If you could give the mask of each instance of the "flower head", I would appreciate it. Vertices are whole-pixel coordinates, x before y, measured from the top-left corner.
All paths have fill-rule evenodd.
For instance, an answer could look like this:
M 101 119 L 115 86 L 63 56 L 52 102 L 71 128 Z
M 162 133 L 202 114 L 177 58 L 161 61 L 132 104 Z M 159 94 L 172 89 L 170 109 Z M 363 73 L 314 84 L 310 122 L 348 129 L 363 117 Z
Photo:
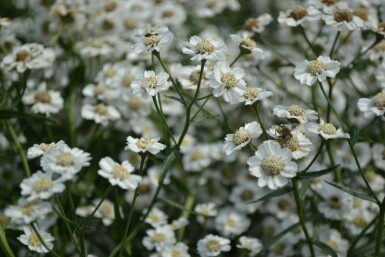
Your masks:
M 54 238 L 51 234 L 41 230 L 37 230 L 37 233 L 28 227 L 26 225 L 24 228 L 24 234 L 23 234 L 17 238 L 17 239 L 25 245 L 27 245 L 29 250 L 39 253 L 48 253 L 51 249 L 52 251 Z
M 206 39 L 202 40 L 199 36 L 192 36 L 189 42 L 184 43 L 185 47 L 184 46 L 182 50 L 184 54 L 192 55 L 191 60 L 196 60 L 221 61 L 225 60 L 225 54 L 227 49 L 223 41 L 218 40 Z
M 221 252 L 226 252 L 230 251 L 231 248 L 229 239 L 220 237 L 215 235 L 210 234 L 206 236 L 203 239 L 199 240 L 197 245 L 198 251 L 201 257 L 207 257 L 216 256 L 220 255 Z
M 171 85 L 171 83 L 167 80 L 169 79 L 169 75 L 168 74 L 164 72 L 160 72 L 159 74 L 155 74 L 155 72 L 151 70 L 150 71 L 146 71 L 144 72 L 144 76 L 132 82 L 131 85 L 134 95 L 139 95 L 143 97 L 143 98 L 147 98 L 149 96 L 147 95 L 154 96 L 160 92 L 163 91 L 167 90 Z
M 259 123 L 257 122 L 250 122 L 252 123 L 245 124 L 245 126 L 240 128 L 233 134 L 227 134 L 225 138 L 224 151 L 225 151 L 227 155 L 229 155 L 233 152 L 239 150 L 251 142 L 252 139 L 257 138 L 262 134 L 262 131 Z
M 127 145 L 124 150 L 130 150 L 137 153 L 142 152 L 147 152 L 147 151 L 153 154 L 156 154 L 164 149 L 166 146 L 160 143 L 158 143 L 159 139 L 159 138 L 150 139 L 142 138 L 134 138 L 130 136 L 128 136 L 127 141 Z

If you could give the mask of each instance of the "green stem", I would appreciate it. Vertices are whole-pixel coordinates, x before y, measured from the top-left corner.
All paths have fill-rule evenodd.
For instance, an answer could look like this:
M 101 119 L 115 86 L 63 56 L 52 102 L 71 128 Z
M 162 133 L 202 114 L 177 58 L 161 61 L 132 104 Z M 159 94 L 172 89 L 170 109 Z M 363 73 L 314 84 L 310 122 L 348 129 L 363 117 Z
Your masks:
M 152 99 L 155 106 L 156 110 L 158 114 L 161 118 L 162 121 L 168 132 L 167 132 L 173 141 L 176 146 L 177 144 L 177 143 L 173 135 L 172 136 L 172 132 L 167 123 L 167 121 L 166 121 L 164 116 L 163 113 L 159 107 L 155 96 L 152 96 Z
M 31 225 L 32 229 L 34 232 L 38 237 L 38 238 L 44 247 L 48 252 L 56 257 L 60 257 L 57 253 L 52 250 L 50 250 L 43 239 L 33 223 Z
M 361 52 L 347 65 L 346 66 L 344 69 L 348 69 L 356 63 L 359 59 L 373 48 L 378 43 L 382 40 L 382 37 L 377 35 L 375 40 L 365 51 Z
M 306 238 L 310 252 L 312 257 L 315 257 L 314 249 L 312 241 L 312 238 L 311 238 L 306 226 L 303 214 L 302 203 L 300 195 L 299 190 L 298 180 L 295 178 L 292 180 L 293 184 L 293 190 L 297 208 L 297 211 L 299 219 L 301 226 Z
M 9 120 L 8 122 L 6 122 L 9 132 L 16 148 L 20 155 L 26 176 L 29 177 L 31 176 L 31 173 L 29 165 L 23 148 L 19 141 L 15 131 Z
M 6 257 L 15 257 L 15 255 L 13 253 L 11 248 L 10 247 L 6 238 L 6 235 L 4 231 L 2 226 L 0 224 L 0 245 Z
M 336 44 L 337 42 L 341 32 L 339 31 L 341 30 L 339 30 L 336 35 L 331 49 L 329 55 L 331 59 L 334 52 L 334 48 L 335 50 Z
M 123 253 L 124 248 L 125 249 L 128 239 L 128 233 L 134 210 L 135 203 L 137 198 L 139 194 L 139 184 L 135 190 L 131 207 L 130 211 L 126 224 L 125 229 L 120 247 L 119 257 L 122 257 Z M 143 173 L 143 169 L 145 160 L 147 156 L 147 153 L 143 153 L 145 154 L 141 155 L 141 159 L 139 171 L 139 174 L 142 178 Z
M 308 38 L 304 29 L 301 25 L 300 27 L 299 25 L 301 33 L 303 36 L 308 45 L 311 49 L 316 57 L 318 57 L 318 55 L 319 55 L 317 51 L 312 44 Z
M 268 47 L 277 55 L 287 61 L 289 66 L 295 67 L 294 63 L 290 61 L 287 57 L 279 52 L 275 47 L 275 46 L 270 43 L 270 42 L 260 35 L 260 37 L 259 37 L 262 42 Z
M 316 154 L 312 160 L 308 165 L 302 172 L 304 173 L 308 171 L 317 159 L 321 153 L 323 148 L 325 144 L 325 140 L 324 139 L 320 139 L 322 140 L 321 143 L 321 144 Z
M 255 111 L 258 121 L 261 126 L 263 133 L 266 139 L 269 139 L 269 137 L 267 133 L 264 125 L 261 118 L 259 113 L 257 104 L 253 105 L 253 110 Z
M 379 207 L 380 207 L 380 212 L 379 216 L 378 227 L 376 237 L 375 253 L 374 257 L 380 257 L 380 253 L 382 242 L 382 236 L 384 228 L 385 212 L 385 196 L 382 202 Z
M 374 225 L 378 218 L 378 215 L 371 220 L 371 221 L 361 232 L 358 236 L 354 238 L 350 246 L 349 247 L 348 252 L 348 256 L 350 256 L 350 254 L 354 249 L 357 244 L 361 238 L 363 238 L 369 228 Z
M 71 85 L 70 91 L 71 90 L 69 98 L 68 117 L 69 124 L 70 142 L 72 147 L 76 146 L 76 134 L 75 115 L 75 110 L 76 94 L 75 90 L 74 90 Z
M 231 68 L 244 54 L 241 50 L 235 59 L 234 59 L 230 65 Z
M 334 167 L 336 166 L 334 158 L 332 151 L 330 147 L 330 141 L 326 143 L 326 146 L 330 162 L 332 167 Z M 336 182 L 342 183 L 341 170 L 338 168 L 334 170 L 334 173 Z

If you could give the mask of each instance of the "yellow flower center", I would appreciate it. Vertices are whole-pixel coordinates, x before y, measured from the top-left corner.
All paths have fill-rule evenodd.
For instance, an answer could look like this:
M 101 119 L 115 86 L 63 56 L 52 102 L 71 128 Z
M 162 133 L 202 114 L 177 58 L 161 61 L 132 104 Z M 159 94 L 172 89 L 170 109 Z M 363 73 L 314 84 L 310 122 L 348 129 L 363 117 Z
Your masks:
M 244 24 L 244 30 L 248 31 L 252 31 L 257 28 L 259 27 L 259 23 L 257 19 L 251 18 L 250 18 L 246 20 Z
M 161 40 L 161 36 L 155 35 L 152 35 L 145 37 L 144 42 L 145 46 L 149 46 L 153 47 L 158 45 Z
M 124 25 L 127 30 L 135 30 L 133 29 L 137 28 L 138 24 L 137 20 L 133 18 L 127 17 L 129 18 L 124 19 Z
M 110 216 L 113 212 L 114 214 L 113 206 L 109 204 L 103 203 L 100 207 L 100 209 L 99 209 L 101 213 L 105 216 Z
M 150 88 L 154 89 L 158 87 L 157 82 L 157 80 L 155 76 L 149 76 L 151 77 L 147 77 L 144 79 L 144 83 L 148 85 Z
M 28 59 L 29 59 L 30 55 L 28 51 L 24 50 L 21 50 L 17 52 L 16 57 L 16 61 L 20 62 L 25 61 Z
M 43 245 L 43 244 L 39 237 L 36 233 L 33 233 L 29 236 L 28 241 L 29 245 L 31 245 L 33 247 L 38 247 Z
M 97 105 L 93 108 L 93 112 L 102 116 L 107 116 L 109 113 L 108 108 L 103 104 L 99 104 Z
M 379 22 L 378 27 L 380 31 L 385 31 L 385 22 Z
M 308 11 L 306 9 L 301 6 L 296 6 L 298 7 L 293 8 L 289 15 L 289 17 L 293 18 L 295 20 L 300 20 L 305 17 L 308 16 Z
M 39 102 L 48 104 L 51 103 L 52 99 L 50 95 L 47 91 L 39 91 L 41 92 L 37 92 L 34 96 L 34 99 Z
M 58 155 L 56 160 L 56 164 L 63 167 L 70 167 L 74 165 L 76 160 L 75 156 L 70 152 L 63 152 Z
M 305 113 L 304 109 L 300 106 L 296 104 L 292 104 L 294 105 L 289 106 L 287 110 L 291 116 L 298 116 L 296 117 L 304 116 L 305 114 Z
M 218 240 L 214 239 L 210 240 L 209 240 L 206 245 L 207 249 L 210 251 L 216 251 L 220 250 L 221 246 L 221 245 Z
M 162 12 L 162 17 L 167 18 L 174 16 L 175 13 L 174 12 L 172 9 L 168 9 Z
M 183 256 L 182 252 L 178 249 L 172 249 L 171 253 L 171 257 L 182 257 Z
M 37 193 L 45 192 L 49 191 L 53 186 L 54 185 L 53 181 L 49 178 L 45 177 L 42 177 L 42 178 L 34 183 L 33 186 L 34 191 L 39 192 Z
M 136 143 L 138 147 L 142 149 L 146 149 L 149 145 L 151 145 L 155 143 L 152 139 L 139 139 Z
M 228 218 L 225 223 L 227 223 L 225 224 L 229 227 L 235 227 L 236 225 L 236 221 L 234 219 L 230 218 Z
M 110 78 L 117 74 L 117 69 L 112 67 L 111 67 L 106 70 L 104 72 L 105 77 Z
M 384 52 L 385 50 L 385 40 L 384 40 L 379 43 L 377 43 L 373 49 L 375 52 Z
M 195 46 L 195 53 L 198 54 L 210 54 L 214 52 L 215 51 L 215 47 L 209 40 L 205 39 L 206 40 L 203 40 Z
M 135 81 L 135 76 L 132 74 L 128 74 L 124 76 L 122 80 L 122 82 L 125 87 L 129 87 L 131 84 L 134 79 Z
M 307 72 L 313 75 L 321 74 L 321 73 L 325 71 L 326 67 L 326 64 L 323 62 L 317 59 L 315 60 L 310 61 L 306 69 Z
M 285 167 L 285 163 L 282 157 L 273 155 L 271 156 L 264 157 L 261 163 L 261 166 L 265 173 L 269 176 L 276 176 L 280 174 L 284 169 Z
M 333 124 L 329 123 L 325 123 L 320 126 L 320 131 L 328 135 L 332 135 L 336 134 L 337 130 L 335 126 Z
M 106 87 L 102 85 L 99 85 L 94 88 L 94 93 L 96 96 L 101 95 L 103 95 L 107 90 L 107 88 Z
M 382 92 L 377 93 L 373 98 L 374 105 L 378 108 L 382 109 L 385 108 L 385 92 L 382 91 Z
M 359 17 L 364 21 L 368 21 L 368 19 L 369 13 L 367 8 L 360 6 L 362 7 L 360 7 L 353 11 L 354 15 L 355 15 Z
M 165 241 L 166 237 L 165 234 L 161 233 L 155 233 L 152 237 L 153 241 L 156 243 L 160 243 L 164 241 Z
M 360 216 L 356 216 L 353 220 L 353 224 L 357 226 L 358 227 L 362 228 L 366 227 L 367 223 L 364 217 Z
M 254 48 L 256 47 L 256 43 L 253 39 L 249 38 L 247 38 L 243 40 L 240 44 L 242 46 L 248 48 Z
M 48 151 L 49 150 L 54 150 L 58 148 L 56 147 L 55 143 L 46 144 L 44 143 L 40 145 L 39 149 L 43 151 L 44 152 Z
M 130 172 L 124 167 L 123 166 L 118 164 L 119 165 L 116 165 L 112 171 L 113 175 L 116 179 L 122 180 L 126 179 L 130 176 Z
M 248 141 L 249 140 L 251 135 L 249 131 L 247 130 L 237 130 L 234 135 L 233 138 L 234 144 L 237 146 Z
M 245 94 L 244 92 L 244 97 L 249 100 L 253 100 L 258 97 L 260 93 L 257 89 L 252 87 L 248 87 L 246 90 Z
M 138 188 L 139 193 L 142 195 L 150 193 L 152 190 L 151 191 L 151 186 L 148 184 L 143 184 L 143 183 L 139 185 Z
M 336 241 L 332 240 L 327 240 L 325 243 L 333 249 L 336 250 L 340 249 L 339 248 L 338 243 Z
M 25 215 L 28 215 L 32 213 L 35 209 L 35 205 L 32 201 L 31 203 L 29 203 L 25 205 L 20 208 L 21 212 Z
M 222 74 L 221 81 L 224 85 L 226 89 L 230 89 L 236 86 L 236 78 L 233 72 L 227 72 Z
M 192 83 L 197 84 L 198 84 L 200 75 L 200 71 L 196 70 L 198 71 L 194 71 L 190 74 L 189 79 Z M 202 78 L 204 78 L 204 74 L 202 74 Z
M 194 162 L 194 160 L 198 160 L 202 158 L 203 156 L 203 154 L 200 150 L 196 150 L 191 153 L 191 158 Z
M 137 96 L 133 96 L 129 101 L 128 104 L 131 109 L 135 110 L 139 110 L 143 104 L 142 98 L 141 98 Z
M 104 9 L 108 12 L 111 12 L 117 8 L 117 3 L 114 1 L 109 1 L 104 5 Z
M 335 21 L 339 22 L 343 22 L 343 21 L 347 22 L 351 22 L 353 19 L 353 15 L 349 10 L 345 9 L 341 9 L 337 8 L 334 14 L 334 17 Z

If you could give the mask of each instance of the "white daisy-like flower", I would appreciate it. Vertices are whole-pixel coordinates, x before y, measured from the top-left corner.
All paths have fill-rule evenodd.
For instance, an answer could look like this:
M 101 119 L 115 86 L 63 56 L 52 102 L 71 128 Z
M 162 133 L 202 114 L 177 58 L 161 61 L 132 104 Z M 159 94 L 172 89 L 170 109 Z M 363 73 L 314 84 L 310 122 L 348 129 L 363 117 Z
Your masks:
M 292 157 L 292 152 L 286 148 L 282 148 L 278 142 L 272 140 L 268 140 L 263 143 L 259 146 L 257 151 L 255 152 L 255 156 L 250 157 L 247 162 L 251 175 L 258 177 L 258 184 L 261 188 L 267 186 L 271 189 L 276 189 L 282 187 L 288 183 L 288 178 L 292 178 L 295 177 L 298 170 L 298 165 L 294 162 L 291 161 Z
M 195 35 L 191 37 L 189 42 L 185 42 L 184 45 L 185 47 L 181 48 L 184 54 L 192 55 L 191 60 L 206 60 L 215 62 L 216 61 L 221 61 L 225 60 L 225 56 L 227 49 L 223 41 L 219 40 L 205 39 L 203 40 L 199 37 Z
M 82 91 L 82 94 L 87 97 L 95 98 L 99 100 L 110 100 L 118 97 L 119 95 L 119 91 L 114 88 L 106 87 L 104 84 L 100 83 L 96 85 L 92 84 L 87 85 Z
M 158 142 L 160 138 L 147 139 L 145 138 L 134 138 L 128 135 L 127 140 L 127 145 L 124 150 L 130 150 L 137 153 L 142 152 L 149 152 L 152 154 L 156 154 L 166 148 L 167 147 L 163 144 L 159 143 Z
M 21 182 L 20 186 L 22 190 L 20 195 L 26 196 L 28 201 L 32 201 L 36 199 L 41 199 L 43 200 L 48 199 L 55 193 L 60 193 L 64 191 L 65 187 L 62 180 L 53 180 L 53 172 L 47 172 L 43 173 L 42 171 L 38 171 L 30 177 L 25 179 Z
M 256 18 L 250 18 L 246 20 L 243 26 L 243 30 L 247 33 L 251 35 L 252 35 L 255 33 L 260 33 L 264 31 L 266 26 L 270 24 L 273 20 L 272 16 L 268 13 L 265 13 Z
M 253 53 L 261 57 L 260 58 L 260 59 L 264 59 L 264 51 L 260 48 L 258 48 L 256 43 L 255 40 L 254 40 L 246 35 L 242 35 L 242 36 L 234 34 L 231 34 L 230 36 L 233 42 L 237 44 L 241 52 L 248 54 Z
M 169 75 L 163 71 L 157 74 L 156 75 L 154 71 L 150 70 L 148 71 L 144 71 L 144 76 L 141 77 L 135 80 L 131 83 L 131 87 L 134 95 L 139 95 L 143 97 L 143 98 L 147 98 L 149 96 L 147 95 L 154 96 L 160 92 L 166 90 L 171 86 L 171 82 L 168 81 L 169 77 Z
M 139 37 L 139 43 L 135 44 L 132 46 L 135 50 L 136 53 L 147 52 L 158 51 L 158 52 L 166 46 L 170 44 L 173 39 L 173 35 L 166 26 L 153 26 L 146 24 L 143 29 L 138 29 L 136 32 L 137 37 Z
M 166 225 L 168 217 L 163 211 L 156 207 L 154 207 L 146 218 L 145 221 L 145 223 L 149 224 L 154 227 L 157 227 Z
M 29 43 L 23 45 L 19 47 L 15 47 L 12 52 L 12 53 L 4 57 L 1 64 L 8 70 L 16 69 L 17 72 L 22 73 L 28 69 L 32 70 L 33 69 L 38 69 L 51 67 L 55 59 L 55 53 L 49 48 L 45 49 L 42 45 L 35 43 Z
M 327 140 L 330 139 L 343 138 L 347 139 L 351 137 L 348 133 L 344 133 L 341 128 L 337 128 L 331 123 L 325 123 L 323 119 L 320 119 L 320 124 L 312 123 L 308 123 L 307 127 L 308 131 L 318 134 Z
M 210 80 L 210 85 L 213 89 L 213 94 L 216 98 L 223 95 L 224 100 L 233 104 L 238 103 L 241 95 L 245 94 L 246 88 L 246 83 L 243 79 L 245 72 L 242 68 L 237 67 L 232 69 L 227 62 L 218 62 L 215 66 L 212 72 L 208 73 L 208 77 Z
M 185 217 L 180 217 L 174 220 L 169 224 L 174 231 L 186 226 L 190 223 L 189 222 Z
M 331 228 L 327 226 L 320 226 L 317 233 L 317 239 L 322 242 L 326 244 L 330 247 L 336 252 L 338 256 L 347 256 L 347 252 L 349 245 L 349 244 L 348 240 L 342 238 L 341 234 L 335 229 Z M 327 252 L 322 250 L 322 254 L 327 254 Z
M 294 27 L 301 25 L 305 22 L 310 21 L 316 21 L 320 19 L 321 17 L 321 13 L 318 9 L 313 6 L 310 6 L 306 8 L 302 6 L 297 6 L 292 9 L 285 11 L 286 12 L 281 11 L 278 18 L 278 22 L 282 24 L 286 24 L 287 26 Z
M 100 103 L 96 105 L 92 105 L 86 104 L 82 107 L 81 112 L 81 116 L 85 119 L 90 120 L 94 120 L 95 122 L 104 126 L 107 126 L 109 121 L 114 121 L 120 119 L 121 116 L 119 112 L 115 107 L 103 104 L 104 103 Z
M 11 223 L 19 225 L 24 224 L 26 225 L 38 219 L 44 219 L 48 213 L 52 213 L 52 205 L 48 202 L 39 200 L 29 201 L 21 197 L 16 205 L 7 206 L 3 214 L 11 219 Z
M 17 238 L 17 239 L 25 245 L 27 245 L 29 250 L 32 251 L 39 253 L 47 253 L 51 250 L 53 249 L 53 245 L 54 237 L 50 234 L 44 231 L 37 229 L 37 233 L 27 226 L 25 226 L 23 230 L 24 230 L 24 234 L 23 234 Z
M 228 209 L 224 209 L 219 212 L 215 219 L 215 226 L 218 231 L 220 231 L 221 234 L 225 236 L 230 237 L 236 236 L 241 234 L 247 230 L 250 224 L 250 219 L 248 219 L 245 215 L 233 210 Z
M 106 226 L 108 226 L 112 224 L 115 219 L 114 203 L 111 201 L 107 199 L 104 199 L 102 203 L 98 209 L 95 213 L 94 217 L 102 219 L 103 224 Z M 92 212 L 100 201 L 100 199 L 95 199 L 94 202 L 92 210 Z
M 161 4 L 157 5 L 157 9 L 155 13 L 154 14 L 153 21 L 158 24 L 170 25 L 174 25 L 178 26 L 182 25 L 185 20 L 186 20 L 186 16 L 187 16 L 185 8 L 179 4 L 175 2 L 168 2 L 166 1 Z
M 149 250 L 155 249 L 159 252 L 168 247 L 172 245 L 176 242 L 175 234 L 174 232 L 169 225 L 164 225 L 166 226 L 161 226 L 146 231 L 147 236 L 143 238 L 143 245 Z
M 204 237 L 204 238 L 199 240 L 197 244 L 197 248 L 199 253 L 201 257 L 207 257 L 218 256 L 223 252 L 227 252 L 231 250 L 230 241 L 229 239 L 210 234 Z
M 233 152 L 239 150 L 252 141 L 250 140 L 257 138 L 262 134 L 262 130 L 260 125 L 257 121 L 245 124 L 245 126 L 240 128 L 233 134 L 227 134 L 225 138 L 225 142 L 223 148 L 227 155 L 229 155 Z
M 385 171 L 385 145 L 380 143 L 375 143 L 372 148 L 372 155 L 374 163 L 377 168 L 382 170 Z
M 364 27 L 364 22 L 360 17 L 355 15 L 353 11 L 351 11 L 346 5 L 346 8 L 339 8 L 341 7 L 332 8 L 328 10 L 326 10 L 326 14 L 323 15 L 323 18 L 326 24 L 330 26 L 336 27 L 340 30 L 347 30 L 351 31 L 358 30 L 363 27 Z
M 212 160 L 210 156 L 210 154 L 212 150 L 209 145 L 202 144 L 198 144 L 194 146 L 187 149 L 184 153 L 182 159 L 183 166 L 187 171 L 198 172 L 207 167 L 211 164 Z
M 12 21 L 11 19 L 6 17 L 7 18 L 0 18 L 0 30 L 4 27 L 10 26 L 9 25 L 13 22 Z
M 260 241 L 256 238 L 249 237 L 245 236 L 241 236 L 239 239 L 239 243 L 237 244 L 237 248 L 244 249 L 250 251 L 249 256 L 254 256 L 257 254 L 261 251 L 263 247 Z
M 136 189 L 139 184 L 141 180 L 141 177 L 137 175 L 131 174 L 134 170 L 134 168 L 127 160 L 120 164 L 116 162 L 110 157 L 105 157 L 100 160 L 99 165 L 101 169 L 98 170 L 98 174 L 107 179 L 111 185 L 117 185 L 123 189 Z
M 267 91 L 261 88 L 254 87 L 250 86 L 251 87 L 247 87 L 245 92 L 240 96 L 239 101 L 245 103 L 245 105 L 251 105 L 255 103 L 256 101 L 264 99 L 273 95 L 274 94 L 270 91 Z
M 194 209 L 194 211 L 198 214 L 197 218 L 199 222 L 203 223 L 206 218 L 212 217 L 216 216 L 218 212 L 217 208 L 215 204 L 211 202 L 207 203 L 197 204 Z
M 276 139 L 279 144 L 280 144 L 282 148 L 288 148 L 292 153 L 292 158 L 296 160 L 306 157 L 310 154 L 311 150 L 312 142 L 299 130 L 298 129 L 292 130 L 289 129 L 290 133 L 287 135 L 281 135 L 279 126 L 274 126 L 267 131 L 269 135 Z
M 40 113 L 44 114 L 48 117 L 53 113 L 58 113 L 63 107 L 64 100 L 61 96 L 59 91 L 46 90 L 46 84 L 42 83 L 37 90 L 28 91 L 24 94 L 22 98 L 22 102 L 27 105 L 32 105 L 32 111 L 35 113 Z
M 370 98 L 360 98 L 358 101 L 358 108 L 363 112 L 365 117 L 368 118 L 375 116 L 383 116 L 385 113 L 385 89 L 382 90 L 382 91 L 378 93 L 373 97 L 369 99 Z
M 71 148 L 66 145 L 62 145 L 55 150 L 48 151 L 43 156 L 41 160 L 41 165 L 44 171 L 57 173 L 61 175 L 61 179 L 66 180 L 71 180 L 74 176 L 77 173 L 84 167 L 89 166 L 91 158 L 89 153 L 87 153 L 82 150 L 78 148 Z
M 316 59 L 311 61 L 306 60 L 302 63 L 296 66 L 294 76 L 298 80 L 299 80 L 302 85 L 306 85 L 311 86 L 317 81 L 322 82 L 326 80 L 326 77 L 334 78 L 339 71 L 341 63 L 337 61 L 332 60 L 327 56 L 320 56 Z
M 306 123 L 310 120 L 317 120 L 318 118 L 318 114 L 316 111 L 309 109 L 305 109 L 300 106 L 301 105 L 295 104 L 293 104 L 289 106 L 278 105 L 274 107 L 273 111 L 273 115 L 275 115 L 279 117 L 283 117 L 289 119 L 294 119 L 298 121 L 300 123 Z
M 58 141 L 60 142 L 54 143 L 48 143 L 50 144 L 43 143 L 39 144 L 35 144 L 27 150 L 27 158 L 32 159 L 41 156 L 47 152 L 52 150 L 56 150 L 60 147 L 66 145 L 64 141 L 62 140 Z
M 365 208 L 358 208 L 360 209 L 353 208 L 349 214 L 346 218 L 347 222 L 344 222 L 345 227 L 348 229 L 351 235 L 357 235 L 361 233 L 367 226 L 374 217 L 374 214 L 367 209 Z M 366 231 L 366 234 L 371 232 L 374 228 L 372 227 Z
M 172 246 L 165 248 L 160 254 L 161 257 L 190 257 L 190 254 L 188 253 L 188 249 L 187 245 L 181 242 L 178 242 L 178 243 Z

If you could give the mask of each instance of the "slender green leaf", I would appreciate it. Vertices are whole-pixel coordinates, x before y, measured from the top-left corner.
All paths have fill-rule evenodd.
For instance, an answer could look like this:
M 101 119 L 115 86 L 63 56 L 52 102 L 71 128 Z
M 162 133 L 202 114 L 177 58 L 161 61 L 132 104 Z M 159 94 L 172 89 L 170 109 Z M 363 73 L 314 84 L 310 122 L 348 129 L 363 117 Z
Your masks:
M 45 121 L 51 123 L 55 123 L 55 121 L 44 116 L 40 115 L 33 114 L 21 112 L 10 110 L 2 109 L 4 110 L 0 110 L 0 120 L 3 119 L 8 119 L 17 118 L 21 119 L 34 120 L 34 121 L 38 120 Z
M 6 236 L 2 226 L 0 226 L 0 244 L 6 257 L 15 257 L 15 256 L 12 251 L 10 247 L 6 238 Z
M 322 176 L 332 171 L 340 166 L 340 164 L 334 166 L 323 170 L 311 172 L 305 172 L 307 173 L 301 172 L 300 171 L 297 175 L 297 178 L 300 179 L 308 179 Z
M 333 183 L 334 182 L 326 181 L 329 184 L 351 195 L 358 198 L 376 203 L 376 202 L 373 198 L 366 194 L 358 192 L 356 192 L 352 190 L 351 189 L 341 185 Z
M 353 146 L 356 144 L 359 138 L 359 130 L 356 126 L 352 126 L 350 130 L 350 140 Z
M 284 187 L 269 193 L 262 197 L 256 200 L 249 203 L 249 204 L 257 202 L 263 201 L 276 197 L 281 196 L 288 193 L 292 191 L 294 189 L 290 186 L 286 186 L 288 187 Z
M 314 241 L 314 243 L 315 245 L 323 250 L 333 257 L 338 257 L 338 255 L 334 250 L 333 248 L 332 248 L 328 245 L 322 242 L 318 241 Z
M 185 104 L 181 98 L 174 96 L 169 96 L 165 95 L 166 98 L 169 98 L 177 101 L 184 105 L 185 105 Z
M 174 201 L 162 198 L 158 198 L 158 199 L 166 204 L 178 209 L 186 211 L 194 215 L 197 215 L 197 213 L 195 213 L 195 212 L 185 208 L 184 206 L 178 203 L 177 203 Z

